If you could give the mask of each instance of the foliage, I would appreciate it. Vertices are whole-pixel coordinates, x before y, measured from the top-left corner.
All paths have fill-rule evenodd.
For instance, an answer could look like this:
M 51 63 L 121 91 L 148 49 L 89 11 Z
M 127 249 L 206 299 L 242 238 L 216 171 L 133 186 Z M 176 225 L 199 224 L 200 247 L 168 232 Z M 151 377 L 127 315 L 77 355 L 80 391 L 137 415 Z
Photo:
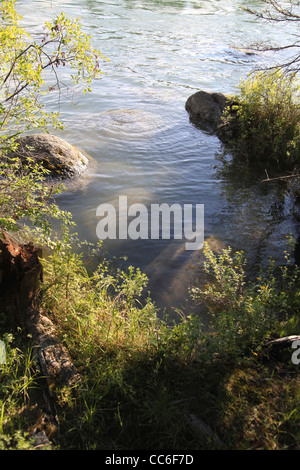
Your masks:
M 2 158 L 0 187 L 1 225 L 7 229 L 16 228 L 18 220 L 27 217 L 45 236 L 49 234 L 49 219 L 54 216 L 66 221 L 62 236 L 48 241 L 53 251 L 43 259 L 44 280 L 41 286 L 41 306 L 57 326 L 57 336 L 66 346 L 82 378 L 83 388 L 51 390 L 55 396 L 60 425 L 54 440 L 57 447 L 68 449 L 210 449 L 215 447 L 214 433 L 205 434 L 202 419 L 221 434 L 226 448 L 272 448 L 281 446 L 282 430 L 287 429 L 289 446 L 295 446 L 294 430 L 298 427 L 296 406 L 300 395 L 284 400 L 280 394 L 295 390 L 295 381 L 285 376 L 285 387 L 279 387 L 273 370 L 262 369 L 256 362 L 256 353 L 262 341 L 280 332 L 293 332 L 299 325 L 298 271 L 289 269 L 290 259 L 286 253 L 287 265 L 280 269 L 280 276 L 276 277 L 273 265 L 251 285 L 246 280 L 244 255 L 227 248 L 218 259 L 206 246 L 206 268 L 214 281 L 203 289 L 195 286 L 192 291 L 194 298 L 206 301 L 211 315 L 207 331 L 197 314 L 180 315 L 175 324 L 159 312 L 147 293 L 147 277 L 134 267 L 112 271 L 110 263 L 93 250 L 93 257 L 99 256 L 98 268 L 89 272 L 87 268 L 87 257 L 82 244 L 74 246 L 76 241 L 67 228 L 70 216 L 49 203 L 56 190 L 42 181 L 46 173 L 34 166 L 22 167 L 18 163 Z M 58 124 L 57 116 L 45 113 L 41 100 L 45 93 L 61 90 L 55 66 L 69 67 L 74 80 L 87 79 L 87 90 L 98 58 L 89 48 L 88 39 L 80 33 L 78 22 L 69 21 L 61 14 L 53 24 L 47 23 L 45 35 L 38 41 L 32 41 L 19 25 L 14 1 L 3 1 L 1 7 L 2 83 L 1 88 L 1 142 L 2 156 L 15 145 L 15 134 L 51 123 Z M 31 348 L 12 347 L 12 335 L 4 338 L 7 349 L 7 361 L 0 369 L 0 449 L 32 448 L 28 432 L 37 422 L 28 418 L 33 400 L 38 381 Z M 54 85 L 42 80 L 46 69 L 54 75 Z M 242 369 L 240 364 L 248 366 L 250 361 L 251 370 Z M 257 416 L 262 423 L 258 429 Z
M 34 443 L 29 434 L 29 424 L 27 420 L 26 413 L 33 404 L 30 397 L 32 392 L 37 386 L 37 379 L 38 377 L 32 355 L 32 348 L 28 342 L 23 351 L 17 346 L 17 339 L 10 333 L 5 333 L 2 338 L 5 344 L 5 363 L 0 365 L 0 450 L 26 450 L 34 448 Z
M 204 249 L 205 260 L 204 263 L 204 268 L 205 272 L 210 273 L 212 270 L 213 278 L 213 282 L 208 283 L 205 290 L 202 293 L 203 299 L 210 302 L 215 306 L 220 305 L 223 307 L 226 305 L 233 308 L 239 305 L 245 282 L 245 274 L 244 270 L 245 260 L 242 252 L 236 252 L 232 257 L 231 254 L 232 251 L 230 247 L 224 249 L 218 258 L 208 246 L 205 242 Z M 193 295 L 198 294 L 199 290 L 195 287 L 190 289 Z
M 138 270 L 129 265 L 128 269 L 113 269 L 109 261 L 102 258 L 98 248 L 90 254 L 99 258 L 99 268 L 89 273 L 86 269 L 87 254 L 83 255 L 81 245 L 77 246 L 77 241 L 66 232 L 63 244 L 57 243 L 50 257 L 42 260 L 44 268 L 44 282 L 42 286 L 43 309 L 58 327 L 59 336 L 68 349 L 77 368 L 81 373 L 84 385 L 82 392 L 64 390 L 58 391 L 62 433 L 59 440 L 63 448 L 71 448 L 76 441 L 76 448 L 127 448 L 177 448 L 182 445 L 192 448 L 199 445 L 199 436 L 193 437 L 191 425 L 186 415 L 186 400 L 180 400 L 181 374 L 183 365 L 188 365 L 196 357 L 199 335 L 199 319 L 185 317 L 176 325 L 158 316 L 158 310 L 147 294 L 147 277 Z M 174 377 L 178 377 L 178 387 L 172 388 Z M 206 442 L 203 435 L 200 442 Z
M 225 110 L 224 121 L 232 123 L 235 129 L 235 134 L 232 144 L 236 158 L 252 166 L 256 165 L 268 170 L 293 169 L 299 165 L 300 161 L 300 109 L 297 94 L 299 90 L 299 85 L 294 75 L 285 75 L 283 71 L 279 69 L 275 71 L 263 71 L 254 73 L 240 83 L 238 93 L 234 98 L 236 105 L 229 110 Z
M 88 258 L 75 244 L 75 240 L 66 232 L 65 244 L 57 244 L 51 256 L 44 260 L 43 307 L 58 327 L 60 337 L 69 351 L 83 379 L 83 390 L 58 390 L 61 433 L 56 444 L 66 448 L 99 449 L 208 449 L 223 446 L 204 434 L 200 424 L 196 431 L 191 415 L 199 416 L 219 432 L 228 448 L 247 448 L 249 439 L 254 447 L 263 444 L 268 448 L 279 446 L 279 437 L 284 425 L 291 425 L 294 406 L 299 397 L 285 401 L 280 399 L 276 390 L 283 391 L 281 378 L 257 361 L 260 348 L 266 340 L 283 333 L 296 333 L 299 322 L 298 270 L 291 269 L 289 249 L 285 254 L 286 264 L 280 268 L 277 277 L 272 261 L 266 273 L 261 273 L 252 284 L 245 277 L 246 261 L 242 252 L 234 252 L 228 247 L 218 257 L 205 245 L 206 269 L 209 274 L 209 283 L 203 288 L 195 286 L 192 291 L 194 298 L 208 305 L 208 324 L 196 314 L 180 314 L 174 323 L 160 313 L 146 293 L 146 279 L 139 271 L 131 267 L 126 270 L 112 270 L 109 262 L 101 257 L 101 252 L 92 250 L 91 255 L 99 257 L 99 268 L 89 273 L 83 260 Z M 264 412 L 266 403 L 272 408 L 273 418 L 261 420 L 260 431 L 251 421 L 255 415 L 255 404 L 248 395 L 252 394 L 260 405 L 260 418 Z M 251 376 L 270 384 L 264 388 L 251 382 Z M 292 375 L 285 380 L 292 391 L 296 386 Z M 290 429 L 291 445 L 295 445 L 292 436 L 296 425 L 295 421 Z M 291 250 L 293 241 L 288 239 L 288 244 Z
M 42 183 L 46 175 L 44 170 L 32 164 L 23 165 L 16 159 L 9 158 L 9 152 L 17 147 L 17 138 L 20 134 L 34 129 L 47 130 L 49 126 L 62 128 L 58 113 L 47 113 L 44 103 L 46 95 L 56 93 L 59 101 L 62 85 L 58 71 L 58 67 L 65 67 L 64 82 L 69 79 L 74 85 L 83 84 L 83 92 L 91 90 L 91 81 L 99 76 L 99 60 L 104 57 L 92 47 L 91 38 L 83 32 L 78 20 L 67 19 L 63 12 L 52 22 L 46 22 L 43 33 L 33 38 L 20 25 L 21 17 L 16 13 L 15 0 L 1 1 L 0 10 L 0 172 L 0 227 L 4 229 L 17 229 L 19 220 L 26 217 L 47 231 L 51 217 L 56 217 L 69 221 L 69 216 L 59 210 L 53 202 L 53 197 L 59 190 Z
M 13 165 L 4 163 L 0 167 L 0 203 L 1 207 L 0 220 L 0 227 L 7 231 L 20 229 L 20 221 L 25 218 L 31 225 L 31 229 L 38 226 L 40 230 L 36 229 L 36 233 L 40 232 L 40 242 L 43 237 L 45 243 L 50 234 L 51 220 L 54 218 L 67 224 L 71 224 L 71 216 L 68 212 L 60 210 L 54 201 L 54 196 L 62 190 L 62 186 L 45 184 L 45 177 L 48 171 L 37 165 L 31 164 L 23 165 L 16 161 Z M 23 220 L 23 229 L 25 228 Z
M 98 267 L 92 274 L 88 273 L 82 254 L 78 252 L 78 248 L 74 250 L 77 235 L 70 235 L 66 229 L 64 237 L 56 243 L 55 248 L 47 259 L 42 260 L 46 280 L 42 287 L 44 307 L 60 326 L 63 333 L 71 333 L 72 345 L 69 345 L 76 355 L 93 340 L 101 348 L 104 344 L 109 345 L 115 343 L 120 348 L 129 347 L 134 336 L 134 347 L 148 348 L 149 344 L 143 334 L 155 336 L 156 320 L 156 310 L 149 299 L 142 305 L 139 300 L 145 289 L 147 282 L 147 277 L 138 270 L 131 267 L 126 270 L 117 269 L 114 276 L 107 260 L 99 261 Z M 98 250 L 92 253 L 96 256 Z
M 291 334 L 291 329 L 294 335 L 299 325 L 300 299 L 299 292 L 299 271 L 297 267 L 292 268 L 290 251 L 294 240 L 288 236 L 288 249 L 284 252 L 286 263 L 275 270 L 274 261 L 270 259 L 267 272 L 261 272 L 255 281 L 245 281 L 245 260 L 242 252 L 232 253 L 231 248 L 223 249 L 218 258 L 212 251 L 206 243 L 203 251 L 207 260 L 204 266 L 205 272 L 210 275 L 209 282 L 203 286 L 196 286 L 191 289 L 191 293 L 194 299 L 205 303 L 210 313 L 209 320 L 211 335 L 209 348 L 217 355 L 229 355 L 240 359 L 246 351 L 250 350 L 256 353 L 267 340 L 283 332 Z
M 2 151 L 6 149 L 8 142 L 13 142 L 17 134 L 33 128 L 45 129 L 49 124 L 61 127 L 57 113 L 47 113 L 41 99 L 48 93 L 59 92 L 62 85 L 56 69 L 60 66 L 67 68 L 71 78 L 75 84 L 82 82 L 85 86 L 84 91 L 90 90 L 91 81 L 100 75 L 99 60 L 103 56 L 91 46 L 90 37 L 83 32 L 78 21 L 66 18 L 63 12 L 51 23 L 46 22 L 43 34 L 36 39 L 32 38 L 19 24 L 21 18 L 17 13 L 15 7 L 15 0 L 8 0 L 1 3 L 0 39 L 1 43 L 0 60 L 0 114 L 1 124 L 0 147 Z
M 170 449 L 263 448 L 296 447 L 297 408 L 299 401 L 297 374 L 284 363 L 284 372 L 278 364 L 259 362 L 259 350 L 264 341 L 274 336 L 296 333 L 299 323 L 298 271 L 292 268 L 287 248 L 285 263 L 275 277 L 275 269 L 272 262 L 267 273 L 260 273 L 255 282 L 249 283 L 245 278 L 246 261 L 242 252 L 238 253 L 226 248 L 218 257 L 206 246 L 206 269 L 211 277 L 208 285 L 203 288 L 194 287 L 193 294 L 196 299 L 207 303 L 209 323 L 195 314 L 180 314 L 174 324 L 158 310 L 147 294 L 147 279 L 141 272 L 131 267 L 121 270 L 112 266 L 102 255 L 101 247 L 81 243 L 65 229 L 65 235 L 54 242 L 51 254 L 43 260 L 44 276 L 41 293 L 43 311 L 51 318 L 56 328 L 58 340 L 63 342 L 81 376 L 80 388 L 53 387 L 60 426 L 51 436 L 52 446 L 62 449 Z M 29 439 L 28 429 L 30 413 L 19 420 L 19 409 L 30 408 L 38 382 L 30 349 L 16 350 L 7 345 L 8 361 L 0 376 L 0 397 L 3 410 L 1 446 L 5 448 L 26 448 L 33 445 Z M 87 270 L 89 255 L 93 260 L 98 259 L 99 267 L 93 270 Z M 215 433 L 223 438 L 221 442 L 215 438 Z M 211 429 L 207 435 L 202 429 Z

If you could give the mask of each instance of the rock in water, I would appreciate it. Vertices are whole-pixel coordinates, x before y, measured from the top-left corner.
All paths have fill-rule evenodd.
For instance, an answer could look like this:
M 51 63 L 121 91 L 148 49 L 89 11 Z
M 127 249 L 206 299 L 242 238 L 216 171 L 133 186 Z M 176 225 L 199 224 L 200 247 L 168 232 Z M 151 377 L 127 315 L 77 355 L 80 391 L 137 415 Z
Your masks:
M 225 108 L 228 103 L 228 98 L 224 94 L 220 93 L 211 93 L 201 90 L 189 97 L 186 103 L 185 107 L 188 112 L 190 116 L 192 121 L 201 125 L 201 124 L 209 129 L 214 131 L 221 122 L 221 117 L 223 112 Z
M 33 135 L 22 136 L 17 140 L 18 146 L 17 151 L 10 153 L 9 157 L 19 157 L 23 163 L 29 162 L 31 161 L 35 163 L 40 164 L 49 171 L 48 177 L 53 178 L 66 178 L 78 176 L 87 168 L 88 160 L 77 148 L 57 136 L 45 134 L 31 134 Z
M 201 90 L 190 96 L 187 100 L 185 106 L 186 111 L 189 113 L 191 122 L 197 127 L 208 132 L 215 133 L 223 143 L 227 143 L 237 135 L 237 130 L 236 121 L 233 119 L 223 119 L 222 114 L 227 107 L 231 118 L 237 113 L 233 109 L 238 103 L 221 93 L 211 93 Z

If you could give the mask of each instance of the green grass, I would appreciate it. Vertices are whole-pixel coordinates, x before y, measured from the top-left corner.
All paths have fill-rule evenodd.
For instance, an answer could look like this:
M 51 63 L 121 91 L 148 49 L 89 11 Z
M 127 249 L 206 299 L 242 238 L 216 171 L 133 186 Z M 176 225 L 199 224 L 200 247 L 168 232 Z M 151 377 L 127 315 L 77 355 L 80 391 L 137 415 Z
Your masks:
M 55 249 L 48 259 L 44 261 L 44 281 L 41 287 L 44 311 L 56 325 L 59 337 L 67 348 L 82 378 L 81 384 L 72 388 L 63 387 L 54 389 L 60 426 L 54 430 L 50 427 L 47 432 L 55 449 L 145 450 L 260 449 L 299 449 L 299 367 L 286 358 L 268 356 L 262 346 L 267 339 L 287 333 L 296 333 L 299 327 L 298 272 L 290 266 L 288 253 L 285 265 L 277 272 L 272 265 L 267 273 L 259 273 L 256 284 L 249 284 L 243 273 L 244 259 L 241 253 L 233 253 L 228 248 L 217 258 L 206 248 L 207 269 L 211 276 L 209 286 L 194 286 L 193 295 L 207 303 L 208 328 L 204 328 L 196 315 L 180 316 L 174 324 L 159 316 L 156 307 L 147 295 L 147 279 L 138 269 L 114 270 L 104 259 L 94 273 L 88 273 L 82 256 L 73 250 L 70 245 Z M 3 448 L 31 446 L 30 433 L 37 424 L 36 409 L 44 382 L 35 369 L 27 340 L 21 332 L 17 338 L 20 343 L 16 349 L 11 345 L 15 359 L 2 369 L 0 395 L 0 441 Z
M 33 435 L 40 425 L 40 421 L 43 415 L 40 411 L 39 406 L 41 402 L 40 397 L 45 386 L 35 363 L 33 356 L 33 349 L 30 338 L 25 335 L 21 330 L 16 330 L 14 337 L 12 333 L 3 334 L 2 339 L 5 344 L 5 363 L 0 365 L 0 450 L 27 450 L 35 448 L 35 444 Z

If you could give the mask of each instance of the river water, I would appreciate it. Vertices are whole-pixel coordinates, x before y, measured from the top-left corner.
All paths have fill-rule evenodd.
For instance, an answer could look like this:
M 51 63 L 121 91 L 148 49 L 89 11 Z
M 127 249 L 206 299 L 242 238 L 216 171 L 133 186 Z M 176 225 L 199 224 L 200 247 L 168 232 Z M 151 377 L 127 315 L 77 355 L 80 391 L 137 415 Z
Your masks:
M 295 231 L 291 202 L 281 187 L 250 180 L 245 177 L 222 177 L 217 169 L 222 146 L 216 137 L 198 129 L 190 121 L 184 106 L 187 98 L 200 89 L 229 93 L 234 92 L 239 82 L 255 67 L 281 60 L 282 56 L 274 56 L 269 53 L 250 54 L 247 50 L 254 42 L 261 41 L 282 45 L 290 42 L 294 32 L 288 24 L 265 24 L 241 10 L 240 5 L 259 9 L 264 5 L 262 1 L 224 0 L 78 0 L 67 1 L 45 0 L 21 0 L 16 3 L 26 26 L 34 34 L 40 31 L 42 22 L 63 11 L 69 16 L 80 17 L 84 30 L 93 36 L 93 43 L 109 60 L 101 63 L 102 77 L 93 84 L 93 92 L 84 95 L 76 94 L 62 99 L 59 106 L 65 126 L 65 131 L 56 133 L 88 154 L 93 162 L 88 177 L 84 178 L 81 186 L 66 191 L 56 199 L 61 207 L 72 212 L 80 237 L 96 242 L 96 208 L 103 203 L 117 204 L 120 195 L 128 196 L 128 203 L 159 204 L 204 204 L 205 218 L 205 238 L 216 250 L 227 244 L 238 250 L 243 249 L 251 262 L 260 263 L 272 255 L 280 260 L 286 234 Z M 127 263 L 140 268 L 150 276 L 149 288 L 155 301 L 162 308 L 184 307 L 187 287 L 197 274 L 201 253 L 184 249 L 185 240 L 111 240 L 103 243 L 113 256 L 127 256 Z M 49 96 L 49 109 L 57 110 L 57 98 Z

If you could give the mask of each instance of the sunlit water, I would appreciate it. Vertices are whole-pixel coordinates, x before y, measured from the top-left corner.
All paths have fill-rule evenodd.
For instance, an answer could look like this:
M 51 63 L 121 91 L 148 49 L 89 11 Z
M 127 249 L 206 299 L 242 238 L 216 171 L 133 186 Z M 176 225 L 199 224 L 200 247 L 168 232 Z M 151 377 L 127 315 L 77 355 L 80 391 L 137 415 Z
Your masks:
M 271 255 L 278 257 L 284 248 L 285 234 L 295 231 L 290 202 L 280 189 L 267 184 L 228 179 L 219 176 L 216 167 L 222 146 L 217 138 L 198 129 L 191 124 L 185 108 L 186 99 L 199 89 L 229 93 L 234 92 L 237 85 L 254 67 L 280 60 L 283 56 L 273 56 L 268 53 L 250 54 L 244 50 L 259 40 L 279 45 L 289 42 L 294 32 L 289 25 L 263 24 L 240 9 L 241 4 L 256 8 L 262 7 L 261 1 L 189 0 L 75 0 L 71 1 L 25 0 L 17 2 L 25 24 L 32 33 L 39 32 L 43 21 L 51 19 L 62 10 L 69 16 L 80 17 L 84 30 L 93 36 L 93 43 L 110 60 L 102 63 L 103 76 L 93 84 L 93 94 L 72 95 L 70 103 L 64 97 L 59 105 L 66 131 L 58 134 L 81 149 L 93 159 L 89 178 L 84 178 L 81 186 L 64 193 L 57 199 L 61 207 L 72 212 L 80 237 L 96 242 L 97 206 L 105 202 L 117 203 L 119 195 L 127 195 L 129 203 L 142 202 L 148 206 L 153 203 L 205 204 L 205 237 L 216 249 L 226 245 L 245 250 L 251 261 L 259 263 Z M 149 275 L 152 296 L 160 307 L 180 307 L 184 305 L 187 287 L 196 275 L 200 252 L 185 251 L 184 240 L 112 240 L 103 244 L 113 256 L 128 256 L 127 263 L 139 267 Z M 57 98 L 50 98 L 49 107 L 54 110 L 58 107 Z

